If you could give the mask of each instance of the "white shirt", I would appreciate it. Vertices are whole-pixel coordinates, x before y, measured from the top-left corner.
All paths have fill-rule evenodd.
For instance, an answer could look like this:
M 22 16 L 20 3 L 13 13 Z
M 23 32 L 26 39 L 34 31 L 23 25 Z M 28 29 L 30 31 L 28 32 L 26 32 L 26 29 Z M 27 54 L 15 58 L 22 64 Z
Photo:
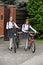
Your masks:
M 22 32 L 27 32 L 28 31 L 28 27 L 29 28 L 35 32 L 38 32 L 30 25 L 23 24 L 22 27 Z
M 8 23 L 7 21 L 6 28 L 7 29 L 9 29 L 13 28 L 14 25 L 16 28 L 19 28 L 15 22 L 12 23 L 10 20 Z M 14 24 L 13 25 L 13 23 L 14 23 Z

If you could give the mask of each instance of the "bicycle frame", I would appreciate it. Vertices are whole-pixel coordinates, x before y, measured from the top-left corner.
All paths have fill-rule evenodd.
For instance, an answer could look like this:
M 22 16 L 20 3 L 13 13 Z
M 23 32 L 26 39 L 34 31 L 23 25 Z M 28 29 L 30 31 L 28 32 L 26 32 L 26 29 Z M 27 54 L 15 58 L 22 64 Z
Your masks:
M 34 37 L 32 37 L 30 36 L 29 40 L 30 46 L 31 46 L 34 41 Z
M 34 36 L 35 32 L 34 34 L 32 32 L 29 39 L 29 41 L 30 47 L 32 52 L 34 53 L 36 49 L 34 38 L 35 34 Z

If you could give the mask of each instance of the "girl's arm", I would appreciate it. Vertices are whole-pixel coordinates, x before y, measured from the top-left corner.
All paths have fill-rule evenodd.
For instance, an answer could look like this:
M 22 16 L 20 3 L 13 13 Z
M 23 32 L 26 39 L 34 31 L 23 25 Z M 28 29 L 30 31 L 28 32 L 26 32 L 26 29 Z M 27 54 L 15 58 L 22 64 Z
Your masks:
M 37 32 L 30 24 L 30 29 L 34 31 L 36 33 Z
M 14 24 L 16 28 L 20 29 L 20 28 L 15 22 Z
M 6 29 L 8 29 L 8 21 L 6 24 Z

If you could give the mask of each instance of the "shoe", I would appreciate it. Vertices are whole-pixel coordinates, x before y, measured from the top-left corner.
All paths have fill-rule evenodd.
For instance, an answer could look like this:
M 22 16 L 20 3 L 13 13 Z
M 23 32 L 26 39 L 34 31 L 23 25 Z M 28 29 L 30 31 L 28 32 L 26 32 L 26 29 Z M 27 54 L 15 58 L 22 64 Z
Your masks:
M 19 48 L 18 44 L 17 47 L 18 48 Z
M 23 49 L 26 51 L 29 49 L 25 48 Z
M 12 47 L 11 49 L 9 48 L 8 48 L 11 52 L 12 51 Z
M 30 47 L 32 46 L 28 46 L 28 49 L 32 48 Z

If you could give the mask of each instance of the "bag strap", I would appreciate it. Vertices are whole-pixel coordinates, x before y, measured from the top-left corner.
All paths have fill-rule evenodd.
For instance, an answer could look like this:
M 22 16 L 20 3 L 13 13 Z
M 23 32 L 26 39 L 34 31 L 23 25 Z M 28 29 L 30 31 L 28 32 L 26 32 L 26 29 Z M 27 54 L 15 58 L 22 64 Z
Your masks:
M 28 25 L 28 30 L 29 32 L 30 28 L 29 26 L 31 25 Z

